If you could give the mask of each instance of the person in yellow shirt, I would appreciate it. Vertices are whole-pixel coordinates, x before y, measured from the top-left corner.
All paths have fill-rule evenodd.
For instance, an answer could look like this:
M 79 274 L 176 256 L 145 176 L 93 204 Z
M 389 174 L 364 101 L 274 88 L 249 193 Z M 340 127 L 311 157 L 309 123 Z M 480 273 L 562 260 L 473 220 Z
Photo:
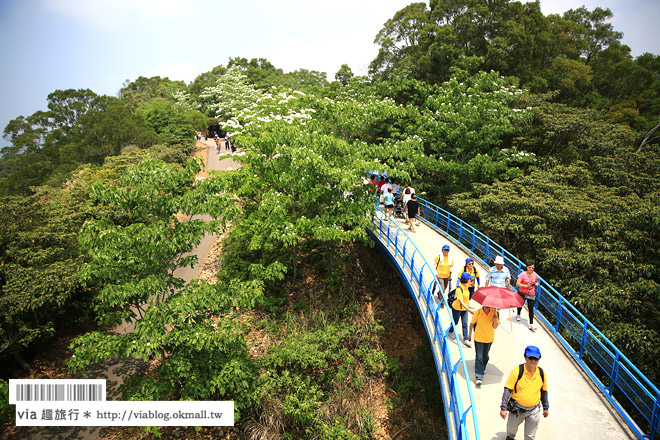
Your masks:
M 453 320 L 455 325 L 458 324 L 460 318 L 462 322 L 463 344 L 467 347 L 471 347 L 471 344 L 468 338 L 468 313 L 473 313 L 473 309 L 469 305 L 470 300 L 468 287 L 474 279 L 473 275 L 463 272 L 460 277 L 461 283 L 456 289 L 455 294 L 455 299 L 451 304 Z M 454 338 L 453 328 L 450 328 L 449 332 L 449 336 Z
M 539 348 L 535 346 L 527 346 L 524 353 L 525 362 L 512 370 L 505 385 L 500 408 L 501 418 L 506 419 L 508 413 L 507 428 L 507 440 L 514 440 L 519 426 L 523 421 L 525 422 L 524 431 L 525 440 L 534 440 L 541 415 L 541 404 L 543 417 L 548 417 L 549 411 L 548 391 L 546 374 L 538 365 L 541 355 Z
M 442 250 L 442 254 L 437 256 L 435 259 L 437 275 L 438 281 L 442 292 L 445 292 L 450 283 L 451 269 L 454 265 L 453 258 L 449 256 L 450 246 L 448 245 L 443 245 Z
M 489 360 L 489 352 L 495 336 L 494 330 L 499 326 L 499 319 L 497 311 L 493 308 L 486 305 L 474 312 L 469 328 L 468 341 L 471 341 L 474 329 L 475 359 L 475 382 L 477 386 L 482 385 L 486 367 Z
M 474 276 L 475 280 L 473 284 L 469 287 L 470 295 L 470 300 L 475 292 L 475 287 L 477 290 L 480 286 L 480 275 L 478 270 L 475 264 L 474 259 L 470 258 L 465 259 L 465 264 L 461 272 L 466 272 Z

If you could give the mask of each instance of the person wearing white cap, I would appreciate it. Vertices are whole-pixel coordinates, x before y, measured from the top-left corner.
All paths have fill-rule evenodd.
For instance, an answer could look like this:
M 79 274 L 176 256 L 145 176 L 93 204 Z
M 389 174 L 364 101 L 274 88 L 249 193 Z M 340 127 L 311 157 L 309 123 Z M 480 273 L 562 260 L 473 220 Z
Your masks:
M 504 260 L 502 256 L 497 256 L 494 262 L 495 266 L 490 268 L 486 276 L 485 287 L 493 286 L 497 287 L 508 288 L 510 284 L 511 276 L 508 268 L 504 266 Z

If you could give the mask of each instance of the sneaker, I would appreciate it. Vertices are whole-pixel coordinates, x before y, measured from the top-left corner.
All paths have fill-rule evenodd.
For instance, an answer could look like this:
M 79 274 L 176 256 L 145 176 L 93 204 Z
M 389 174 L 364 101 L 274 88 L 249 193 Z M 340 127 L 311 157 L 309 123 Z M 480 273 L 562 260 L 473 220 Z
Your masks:
M 483 382 L 482 379 L 477 379 L 476 381 L 476 385 L 479 386 L 481 386 Z
M 538 328 L 536 327 L 535 326 L 530 324 L 529 326 L 529 330 L 532 331 L 534 331 Z
M 520 322 L 519 321 L 521 320 L 520 315 L 517 315 L 516 317 L 516 321 Z
M 454 339 L 456 338 L 454 332 L 449 332 L 449 338 Z
M 472 347 L 472 345 L 470 341 L 464 339 L 463 341 L 463 345 L 467 347 Z

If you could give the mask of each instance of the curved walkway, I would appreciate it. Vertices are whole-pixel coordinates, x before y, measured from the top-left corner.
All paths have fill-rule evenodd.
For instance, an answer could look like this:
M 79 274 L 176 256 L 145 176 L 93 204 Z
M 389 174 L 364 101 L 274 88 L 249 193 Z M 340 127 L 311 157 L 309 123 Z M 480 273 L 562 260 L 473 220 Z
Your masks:
M 537 345 L 543 354 L 539 365 L 547 372 L 549 390 L 550 412 L 549 417 L 541 420 L 536 438 L 544 440 L 583 439 L 632 439 L 636 438 L 589 378 L 563 349 L 562 345 L 539 322 L 535 322 L 539 329 L 535 332 L 529 331 L 527 310 L 523 310 L 520 322 L 510 320 L 508 311 L 502 310 L 500 314 L 501 322 L 495 333 L 495 340 L 492 347 L 483 385 L 479 387 L 474 387 L 474 348 L 463 348 L 469 374 L 469 379 L 474 397 L 481 439 L 505 440 L 506 436 L 505 429 L 506 422 L 500 418 L 499 408 L 504 384 L 511 370 L 524 361 L 523 352 L 526 345 Z M 456 281 L 456 275 L 467 257 L 474 257 L 451 239 L 421 222 L 416 232 L 408 234 L 428 262 L 432 263 L 444 244 L 449 244 L 451 248 L 450 255 L 454 258 L 453 285 Z M 453 360 L 460 357 L 457 341 L 449 339 Z M 475 257 L 483 285 L 488 268 Z M 395 220 L 402 228 L 406 228 L 405 221 Z M 522 425 L 516 437 L 523 438 Z M 481 306 L 472 300 L 471 307 L 476 308 Z M 459 367 L 458 372 L 463 377 L 463 372 Z M 469 407 L 469 401 L 465 401 L 464 406 Z M 379 219 L 383 213 L 378 212 Z

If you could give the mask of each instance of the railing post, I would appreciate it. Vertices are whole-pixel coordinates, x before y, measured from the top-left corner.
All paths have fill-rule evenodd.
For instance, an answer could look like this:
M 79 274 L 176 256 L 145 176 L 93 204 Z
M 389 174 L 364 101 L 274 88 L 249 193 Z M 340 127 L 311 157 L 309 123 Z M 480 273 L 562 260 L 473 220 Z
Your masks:
M 471 252 L 474 253 L 476 241 L 476 232 L 473 227 L 472 232 L 472 239 L 471 248 Z
M 418 282 L 418 284 L 420 292 L 421 292 L 422 288 L 423 270 L 423 265 L 422 268 L 420 270 Z
M 554 327 L 557 332 L 559 332 L 559 327 L 561 319 L 563 307 L 562 308 L 563 297 L 560 297 L 558 303 L 557 317 L 557 321 Z
M 660 419 L 659 421 L 660 415 L 660 392 L 656 396 L 651 423 L 651 432 L 649 438 L 651 440 L 655 440 L 655 433 L 659 433 L 658 428 L 660 424 Z
M 489 255 L 490 249 L 490 238 L 488 237 L 486 237 L 486 245 L 485 262 L 487 266 L 488 264 Z
M 414 253 L 413 251 L 413 254 L 411 258 L 410 271 L 411 269 L 410 282 L 414 281 L 413 280 L 414 276 L 414 265 L 416 249 Z
M 463 228 L 463 224 L 461 221 L 459 224 L 459 233 L 458 242 L 461 243 Z
M 619 360 L 621 353 L 617 349 L 617 351 L 612 371 L 610 378 L 611 378 L 611 382 L 609 388 L 608 386 L 608 391 L 611 397 L 613 395 L 614 387 L 616 379 L 617 379 L 619 366 Z
M 396 260 L 398 249 L 398 240 L 399 232 L 398 230 L 395 239 L 394 246 L 395 248 L 394 257 Z
M 449 231 L 450 231 L 451 216 L 449 212 L 447 215 L 447 228 L 446 233 L 449 235 L 451 235 Z
M 587 342 L 587 334 L 588 322 L 586 318 L 585 317 L 583 324 L 583 329 L 582 333 L 580 346 L 579 357 L 581 359 L 583 359 L 584 351 L 585 346 Z

